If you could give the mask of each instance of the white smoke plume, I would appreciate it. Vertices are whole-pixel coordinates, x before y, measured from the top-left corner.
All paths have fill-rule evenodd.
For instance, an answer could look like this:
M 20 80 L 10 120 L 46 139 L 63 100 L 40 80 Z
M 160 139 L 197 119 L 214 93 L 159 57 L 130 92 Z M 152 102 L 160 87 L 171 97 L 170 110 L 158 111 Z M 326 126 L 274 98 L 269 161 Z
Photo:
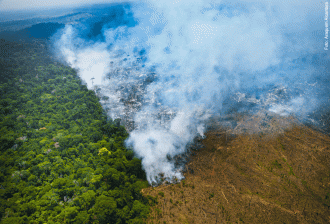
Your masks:
M 175 167 L 171 158 L 184 152 L 188 144 L 198 135 L 204 136 L 205 122 L 216 113 L 225 114 L 234 109 L 248 111 L 252 108 L 265 108 L 272 112 L 285 116 L 292 114 L 304 116 L 317 108 L 319 95 L 325 91 L 322 86 L 313 87 L 311 83 L 329 81 L 327 73 L 329 58 L 322 50 L 322 4 L 309 1 L 253 1 L 179 0 L 151 0 L 146 2 L 133 1 L 125 12 L 133 14 L 137 25 L 128 27 L 122 24 L 110 27 L 105 24 L 102 30 L 103 40 L 93 40 L 80 36 L 81 26 L 67 25 L 56 43 L 59 52 L 72 67 L 77 69 L 89 88 L 103 94 L 102 104 L 112 118 L 122 118 L 131 128 L 130 136 L 127 142 L 141 159 L 149 182 L 157 182 L 160 177 L 170 180 L 174 178 L 183 179 L 183 174 Z

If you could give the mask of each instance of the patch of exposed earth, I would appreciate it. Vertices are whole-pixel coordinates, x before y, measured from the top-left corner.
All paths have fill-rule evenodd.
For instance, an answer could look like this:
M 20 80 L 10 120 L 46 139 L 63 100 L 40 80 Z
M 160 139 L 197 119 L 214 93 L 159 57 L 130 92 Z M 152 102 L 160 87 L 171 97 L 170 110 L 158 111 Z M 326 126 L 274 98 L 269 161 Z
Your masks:
M 237 123 L 234 129 L 224 128 L 222 123 L 213 122 L 213 127 L 206 134 L 206 138 L 198 141 L 204 148 L 193 151 L 186 166 L 185 180 L 175 184 L 157 186 L 144 189 L 143 193 L 157 198 L 158 203 L 153 208 L 147 223 L 301 223 L 330 223 L 330 137 L 316 130 L 297 123 L 291 118 L 269 118 L 263 126 L 266 116 L 246 117 L 242 116 Z

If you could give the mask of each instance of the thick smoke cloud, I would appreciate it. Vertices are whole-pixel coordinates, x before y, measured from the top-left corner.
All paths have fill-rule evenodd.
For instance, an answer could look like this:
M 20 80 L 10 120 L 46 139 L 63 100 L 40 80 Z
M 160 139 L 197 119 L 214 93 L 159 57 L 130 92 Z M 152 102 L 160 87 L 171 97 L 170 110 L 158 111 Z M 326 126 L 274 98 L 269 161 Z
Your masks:
M 328 96 L 329 70 L 329 56 L 323 49 L 323 5 L 306 1 L 251 1 L 171 0 L 138 2 L 123 6 L 125 18 L 133 14 L 134 25 L 129 26 L 120 19 L 114 19 L 111 24 L 104 24 L 102 31 L 103 39 L 88 39 L 84 34 L 90 25 L 67 25 L 56 42 L 59 53 L 72 67 L 76 68 L 88 87 L 103 95 L 102 104 L 112 118 L 121 117 L 132 130 L 127 143 L 142 160 L 149 182 L 157 182 L 160 172 L 162 177 L 169 180 L 173 178 L 182 179 L 182 174 L 172 161 L 173 157 L 184 152 L 188 143 L 199 135 L 203 136 L 206 121 L 215 114 L 225 115 L 234 111 L 243 111 L 252 113 L 261 109 L 284 116 L 293 114 L 302 119 L 307 119 L 309 114 L 317 110 L 320 105 L 325 103 Z

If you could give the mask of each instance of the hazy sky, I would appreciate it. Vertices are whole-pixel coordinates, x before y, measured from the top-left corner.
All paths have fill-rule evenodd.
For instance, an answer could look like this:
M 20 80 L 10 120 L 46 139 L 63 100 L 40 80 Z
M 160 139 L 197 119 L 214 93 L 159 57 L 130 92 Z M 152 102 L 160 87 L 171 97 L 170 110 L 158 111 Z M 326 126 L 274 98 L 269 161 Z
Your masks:
M 56 7 L 69 6 L 67 7 L 74 6 L 88 4 L 102 3 L 123 2 L 125 2 L 122 0 L 0 0 L 0 11 L 18 10 L 33 9 L 42 9 L 47 8 Z

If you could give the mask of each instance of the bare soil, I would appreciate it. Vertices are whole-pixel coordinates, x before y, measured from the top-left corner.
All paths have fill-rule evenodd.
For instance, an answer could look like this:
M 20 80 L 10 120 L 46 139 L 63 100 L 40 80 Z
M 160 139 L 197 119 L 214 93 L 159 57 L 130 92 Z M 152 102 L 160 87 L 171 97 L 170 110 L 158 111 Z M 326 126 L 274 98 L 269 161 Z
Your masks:
M 282 223 L 330 223 L 330 137 L 303 125 L 292 125 L 276 131 L 260 131 L 252 133 L 242 133 L 234 135 L 229 135 L 227 130 L 217 127 L 207 133 L 206 138 L 200 141 L 204 148 L 194 152 L 186 166 L 185 180 L 177 184 L 163 185 L 143 189 L 143 193 L 157 198 L 158 203 L 153 208 L 147 223 Z

